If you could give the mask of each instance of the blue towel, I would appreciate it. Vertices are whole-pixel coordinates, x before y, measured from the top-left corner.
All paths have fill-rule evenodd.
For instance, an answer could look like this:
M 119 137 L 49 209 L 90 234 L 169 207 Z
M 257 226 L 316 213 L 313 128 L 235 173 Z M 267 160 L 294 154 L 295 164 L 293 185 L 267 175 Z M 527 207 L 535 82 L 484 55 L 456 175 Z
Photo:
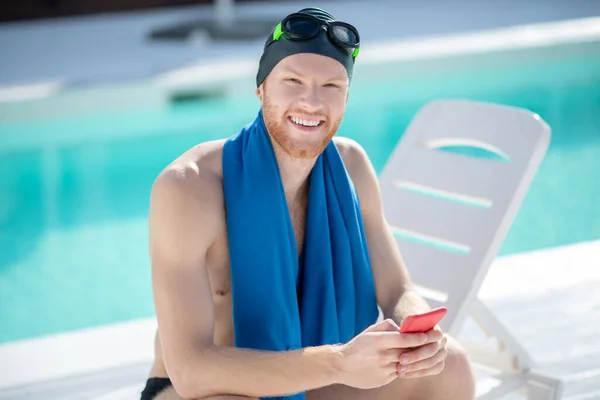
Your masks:
M 304 347 L 347 342 L 377 320 L 378 314 L 374 285 L 365 234 L 357 195 L 335 144 L 331 142 L 319 157 L 310 175 L 306 230 L 302 261 L 298 257 L 295 237 L 278 166 L 261 110 L 257 118 L 225 143 L 223 151 L 223 167 L 226 216 L 230 254 L 235 347 L 277 351 L 292 350 Z M 304 392 L 284 398 L 297 400 L 304 399 Z

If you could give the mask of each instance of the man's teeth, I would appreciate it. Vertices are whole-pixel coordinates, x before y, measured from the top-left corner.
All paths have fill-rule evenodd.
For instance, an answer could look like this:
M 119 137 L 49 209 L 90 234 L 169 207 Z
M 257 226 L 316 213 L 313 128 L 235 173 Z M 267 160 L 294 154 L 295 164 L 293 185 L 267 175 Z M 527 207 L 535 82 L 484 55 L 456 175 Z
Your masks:
M 296 117 L 292 117 L 291 119 L 294 123 L 306 126 L 318 126 L 321 121 L 319 120 L 310 121 L 312 120 L 306 120 L 300 119 Z

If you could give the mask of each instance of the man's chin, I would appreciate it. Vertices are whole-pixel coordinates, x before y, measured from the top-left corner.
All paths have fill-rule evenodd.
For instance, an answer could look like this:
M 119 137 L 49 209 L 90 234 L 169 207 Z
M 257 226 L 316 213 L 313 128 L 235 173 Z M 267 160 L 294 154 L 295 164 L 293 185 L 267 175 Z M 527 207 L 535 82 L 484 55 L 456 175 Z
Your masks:
M 306 137 L 306 133 L 300 134 L 293 129 L 273 129 L 269 131 L 270 135 L 277 144 L 280 149 L 289 156 L 296 159 L 315 159 L 323 152 L 332 139 L 333 135 L 330 134 L 325 137 L 319 134 L 321 140 L 315 140 L 315 136 L 311 137 Z
M 331 141 L 331 139 L 323 142 L 312 146 L 298 146 L 294 147 L 290 146 L 283 149 L 286 153 L 295 158 L 302 159 L 312 159 L 316 158 L 322 154 Z

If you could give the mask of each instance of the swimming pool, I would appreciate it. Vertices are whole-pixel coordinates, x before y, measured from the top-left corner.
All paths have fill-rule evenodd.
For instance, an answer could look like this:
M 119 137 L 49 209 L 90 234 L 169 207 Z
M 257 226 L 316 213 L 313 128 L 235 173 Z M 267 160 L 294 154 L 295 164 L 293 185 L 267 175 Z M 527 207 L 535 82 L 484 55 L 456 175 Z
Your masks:
M 5 113 L 0 124 L 0 322 L 0 343 L 154 316 L 147 249 L 147 215 L 150 186 L 158 172 L 181 152 L 199 142 L 229 136 L 254 117 L 259 103 L 250 92 L 241 95 L 240 90 L 228 95 L 156 105 L 131 102 L 125 108 L 91 112 L 72 112 L 64 109 L 60 115 L 13 120 Z M 416 111 L 428 101 L 442 97 L 460 97 L 526 107 L 542 116 L 553 128 L 552 144 L 500 253 L 510 254 L 600 238 L 600 155 L 600 53 L 582 49 L 543 57 L 520 57 L 528 54 L 494 55 L 474 63 L 471 57 L 442 62 L 387 64 L 358 68 L 340 134 L 360 141 L 371 157 L 378 172 Z

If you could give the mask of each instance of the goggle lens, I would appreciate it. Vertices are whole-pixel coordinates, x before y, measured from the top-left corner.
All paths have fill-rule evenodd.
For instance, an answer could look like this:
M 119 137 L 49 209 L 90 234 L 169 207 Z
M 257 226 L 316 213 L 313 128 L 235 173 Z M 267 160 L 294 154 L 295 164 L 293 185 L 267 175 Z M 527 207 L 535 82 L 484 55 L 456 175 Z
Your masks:
M 358 43 L 358 38 L 356 34 L 353 30 L 348 27 L 341 25 L 334 25 L 330 27 L 331 33 L 337 40 L 346 45 L 350 47 L 356 46 Z
M 295 16 L 287 20 L 283 29 L 285 32 L 302 37 L 307 37 L 315 35 L 320 27 L 320 25 L 317 21 L 313 19 L 300 16 Z

